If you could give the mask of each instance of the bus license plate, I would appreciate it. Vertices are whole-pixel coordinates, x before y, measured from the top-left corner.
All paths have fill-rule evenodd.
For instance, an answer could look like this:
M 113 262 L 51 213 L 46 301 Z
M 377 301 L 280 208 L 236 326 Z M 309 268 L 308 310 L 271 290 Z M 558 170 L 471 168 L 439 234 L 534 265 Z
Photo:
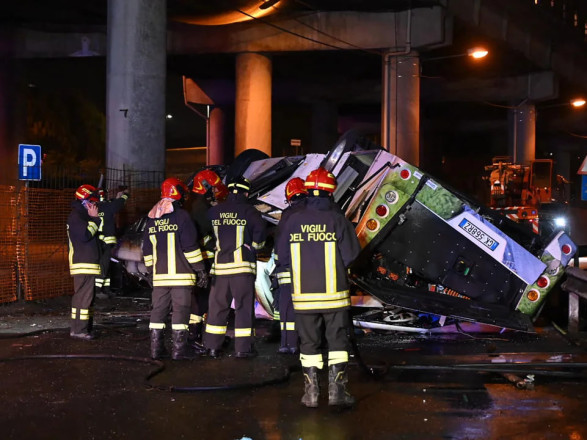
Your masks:
M 459 225 L 461 228 L 475 239 L 488 248 L 492 251 L 496 249 L 499 243 L 477 227 L 469 221 L 463 218 Z

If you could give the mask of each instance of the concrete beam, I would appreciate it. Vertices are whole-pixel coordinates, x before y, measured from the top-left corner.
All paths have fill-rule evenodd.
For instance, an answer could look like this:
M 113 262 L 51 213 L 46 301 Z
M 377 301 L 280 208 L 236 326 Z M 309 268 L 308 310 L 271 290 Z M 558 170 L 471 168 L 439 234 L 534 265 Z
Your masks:
M 369 50 L 385 48 L 402 49 L 409 43 L 415 49 L 439 45 L 445 43 L 445 26 L 444 9 L 439 7 L 412 9 L 410 28 L 410 42 L 407 33 L 410 14 L 406 11 L 395 13 L 391 12 L 375 13 L 345 12 L 322 12 L 281 20 L 269 20 L 240 23 L 228 26 L 185 26 L 170 32 L 168 40 L 168 52 L 175 54 L 195 53 L 279 52 L 288 51 L 333 50 L 339 49 L 352 50 L 364 49 Z
M 356 12 L 320 12 L 293 18 L 278 20 L 258 20 L 222 26 L 204 26 L 177 24 L 168 33 L 167 53 L 174 54 L 304 51 L 313 50 L 346 50 L 403 49 L 409 43 L 414 50 L 447 44 L 444 8 L 432 7 L 399 12 L 366 13 Z M 18 34 L 16 56 L 20 58 L 41 58 L 83 56 L 105 56 L 107 47 L 106 31 L 94 28 L 85 33 L 53 33 L 21 29 Z M 408 26 L 411 34 L 408 39 Z
M 477 79 L 473 78 L 442 82 L 442 87 L 438 86 L 438 81 L 433 79 L 422 83 L 422 95 L 424 99 L 435 101 L 481 101 L 504 102 L 518 102 L 524 99 L 534 102 L 549 100 L 558 98 L 558 81 L 552 71 L 538 72 L 527 75 L 486 79 Z

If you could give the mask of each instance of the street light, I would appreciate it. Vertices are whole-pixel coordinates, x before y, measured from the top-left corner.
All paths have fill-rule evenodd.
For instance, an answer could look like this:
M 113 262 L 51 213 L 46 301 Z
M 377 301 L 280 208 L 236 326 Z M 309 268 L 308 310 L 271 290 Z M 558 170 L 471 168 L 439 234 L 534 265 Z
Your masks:
M 570 104 L 574 107 L 578 108 L 584 106 L 586 103 L 585 99 L 581 98 L 575 98 L 570 101 Z
M 476 48 L 471 48 L 467 50 L 467 55 L 473 57 L 471 58 L 478 59 L 483 58 L 488 55 L 488 51 L 484 48 L 480 47 L 474 47 Z
M 466 50 L 468 52 L 451 55 L 442 56 L 429 58 L 423 58 L 422 61 L 426 62 L 453 58 L 469 56 L 475 59 L 479 59 L 483 58 L 487 56 L 489 52 L 488 50 L 482 47 L 474 47 Z

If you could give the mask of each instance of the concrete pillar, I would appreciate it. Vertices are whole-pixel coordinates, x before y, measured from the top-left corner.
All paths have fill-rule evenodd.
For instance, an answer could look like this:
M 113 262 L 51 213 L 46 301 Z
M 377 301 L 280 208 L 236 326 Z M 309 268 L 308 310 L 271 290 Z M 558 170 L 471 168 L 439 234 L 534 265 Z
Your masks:
M 272 65 L 271 61 L 267 56 L 256 53 L 240 53 L 236 59 L 236 87 L 235 110 L 235 156 L 247 149 L 258 149 L 271 156 L 271 114 L 272 80 L 271 75 Z
M 149 180 L 161 180 L 157 176 L 164 177 L 165 163 L 165 96 L 166 74 L 166 0 L 108 0 L 107 100 L 107 144 L 106 159 L 107 167 L 117 169 L 154 171 Z M 145 179 L 136 175 L 134 185 Z M 153 182 L 144 182 L 147 186 Z
M 208 122 L 208 134 L 207 145 L 208 149 L 207 160 L 207 165 L 220 165 L 224 164 L 224 140 L 225 118 L 224 112 L 219 107 L 214 107 L 210 114 Z
M 510 139 L 509 154 L 512 158 L 514 163 L 529 165 L 535 158 L 536 130 L 536 110 L 534 104 L 522 103 L 509 111 L 510 131 Z
M 0 184 L 5 185 L 16 185 L 18 174 L 18 142 L 15 140 L 16 136 L 15 124 L 17 119 L 15 115 L 17 111 L 16 101 L 15 78 L 15 60 L 13 56 L 14 43 L 13 32 L 10 27 L 0 28 L 0 57 L 3 61 L 0 66 L 0 157 L 2 158 L 0 168 Z M 27 143 L 26 139 L 22 139 L 20 143 Z
M 383 76 L 382 81 L 383 85 L 382 108 L 382 144 L 386 150 L 415 166 L 419 166 L 420 130 L 420 76 L 419 58 L 416 52 L 404 55 L 394 55 L 390 53 L 383 55 Z
M 321 101 L 313 104 L 312 111 L 312 140 L 311 138 L 312 153 L 325 153 L 333 148 L 338 138 L 338 111 L 336 104 L 329 102 Z

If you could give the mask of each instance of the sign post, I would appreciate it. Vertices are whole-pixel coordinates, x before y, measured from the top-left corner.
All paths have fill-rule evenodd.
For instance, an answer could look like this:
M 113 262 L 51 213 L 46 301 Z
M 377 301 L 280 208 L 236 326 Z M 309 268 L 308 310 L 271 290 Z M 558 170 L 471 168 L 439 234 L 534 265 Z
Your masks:
M 31 181 L 29 180 L 37 181 L 41 181 L 41 146 L 37 145 L 19 144 L 18 160 L 19 180 Z
M 25 268 L 28 262 L 28 223 L 29 219 L 28 206 L 28 191 L 29 181 L 41 181 L 41 164 L 42 158 L 40 145 L 19 144 L 18 157 L 18 170 L 19 180 L 25 180 L 24 201 L 24 208 L 25 220 L 19 222 L 19 229 L 17 232 L 17 240 L 23 240 L 25 244 Z M 17 292 L 18 300 L 22 301 L 25 296 L 23 290 L 23 283 L 21 277 L 22 271 L 19 263 L 17 266 Z

